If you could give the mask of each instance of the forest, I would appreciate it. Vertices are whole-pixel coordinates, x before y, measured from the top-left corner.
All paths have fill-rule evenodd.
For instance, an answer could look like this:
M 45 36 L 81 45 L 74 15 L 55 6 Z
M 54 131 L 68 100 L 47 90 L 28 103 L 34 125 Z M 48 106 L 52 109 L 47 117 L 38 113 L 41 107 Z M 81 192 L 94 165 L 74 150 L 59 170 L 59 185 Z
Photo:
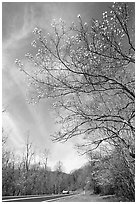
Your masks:
M 3 137 L 2 172 L 2 195 L 5 196 L 34 195 L 57 194 L 61 194 L 64 190 L 75 193 L 82 192 L 84 191 L 103 195 L 116 195 L 119 199 L 119 197 L 125 201 L 134 201 L 134 187 L 133 172 L 130 171 L 127 161 L 119 148 L 115 149 L 109 153 L 105 149 L 105 155 L 103 151 L 98 151 L 88 155 L 89 161 L 82 167 L 73 171 L 68 174 L 63 171 L 63 163 L 59 161 L 56 165 L 54 171 L 51 171 L 50 167 L 47 165 L 48 153 L 45 149 L 41 162 L 34 162 L 34 153 L 32 150 L 32 143 L 28 142 L 25 148 L 25 153 L 18 158 L 18 157 L 6 147 L 6 140 L 9 138 Z M 134 165 L 134 161 L 132 158 L 132 165 Z
M 135 70 L 135 4 L 127 2 L 115 2 L 109 10 L 103 13 L 101 20 L 91 19 L 88 23 L 84 22 L 80 13 L 77 17 L 79 20 L 68 27 L 62 19 L 52 21 L 51 33 L 44 33 L 44 29 L 37 27 L 33 30 L 34 39 L 31 44 L 35 51 L 32 53 L 27 52 L 22 60 L 16 59 L 16 63 L 20 73 L 26 76 L 29 89 L 29 100 L 30 104 L 37 103 L 47 98 L 52 101 L 52 107 L 56 117 L 57 131 L 51 137 L 54 142 L 66 142 L 74 137 L 81 138 L 80 142 L 76 143 L 77 149 L 81 155 L 87 155 L 89 162 L 79 169 L 75 170 L 69 174 L 63 173 L 61 161 L 57 165 L 55 171 L 51 171 L 46 164 L 46 155 L 43 164 L 39 163 L 31 164 L 32 155 L 30 142 L 26 142 L 26 152 L 20 162 L 16 162 L 13 154 L 4 148 L 7 139 L 3 139 L 3 158 L 2 168 L 3 183 L 2 185 L 3 195 L 43 194 L 61 193 L 63 190 L 76 191 L 86 190 L 94 193 L 103 195 L 114 194 L 118 197 L 122 198 L 126 201 L 134 201 L 135 197 Z

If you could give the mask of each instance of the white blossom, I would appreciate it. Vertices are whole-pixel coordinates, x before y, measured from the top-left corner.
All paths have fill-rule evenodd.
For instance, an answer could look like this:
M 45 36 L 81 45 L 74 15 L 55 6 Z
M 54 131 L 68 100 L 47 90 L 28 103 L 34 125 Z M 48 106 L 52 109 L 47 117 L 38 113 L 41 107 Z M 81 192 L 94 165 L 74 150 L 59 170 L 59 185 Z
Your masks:
M 36 47 L 36 41 L 35 39 L 32 43 L 31 41 L 31 46 Z
M 81 18 L 81 15 L 79 14 L 76 16 L 79 18 Z
M 38 30 L 40 30 L 36 27 L 37 28 L 34 28 L 33 32 L 34 34 L 38 34 Z

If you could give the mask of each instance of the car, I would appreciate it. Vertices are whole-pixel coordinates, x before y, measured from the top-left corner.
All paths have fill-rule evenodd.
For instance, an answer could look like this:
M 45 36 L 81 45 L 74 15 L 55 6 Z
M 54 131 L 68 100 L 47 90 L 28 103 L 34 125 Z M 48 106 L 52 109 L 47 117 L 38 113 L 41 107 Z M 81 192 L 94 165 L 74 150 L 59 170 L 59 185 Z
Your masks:
M 62 193 L 65 194 L 69 194 L 69 191 L 67 190 L 63 190 Z

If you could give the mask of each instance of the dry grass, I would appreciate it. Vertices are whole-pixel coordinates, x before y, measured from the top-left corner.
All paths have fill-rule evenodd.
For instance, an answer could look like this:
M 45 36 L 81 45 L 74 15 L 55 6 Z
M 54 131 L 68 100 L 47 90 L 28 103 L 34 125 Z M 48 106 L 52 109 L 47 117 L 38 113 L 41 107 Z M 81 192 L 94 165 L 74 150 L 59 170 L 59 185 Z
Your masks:
M 80 194 L 71 196 L 64 198 L 59 199 L 57 202 L 115 202 L 117 201 L 116 198 L 115 198 L 112 196 L 106 196 L 94 195 L 90 195 L 89 193 L 87 194 Z

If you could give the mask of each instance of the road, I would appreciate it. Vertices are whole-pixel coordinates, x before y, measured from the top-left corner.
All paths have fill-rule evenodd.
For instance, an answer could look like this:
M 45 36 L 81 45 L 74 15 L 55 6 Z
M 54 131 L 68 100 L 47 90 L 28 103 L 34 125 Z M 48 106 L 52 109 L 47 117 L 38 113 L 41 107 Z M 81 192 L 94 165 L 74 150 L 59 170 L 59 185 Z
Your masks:
M 54 200 L 55 202 L 55 199 L 62 198 L 60 197 L 72 196 L 72 194 L 65 194 L 63 195 L 43 195 L 39 196 L 41 195 L 37 196 L 39 195 L 24 196 L 6 196 L 2 197 L 2 202 L 39 202 L 48 201 L 46 202 Z

